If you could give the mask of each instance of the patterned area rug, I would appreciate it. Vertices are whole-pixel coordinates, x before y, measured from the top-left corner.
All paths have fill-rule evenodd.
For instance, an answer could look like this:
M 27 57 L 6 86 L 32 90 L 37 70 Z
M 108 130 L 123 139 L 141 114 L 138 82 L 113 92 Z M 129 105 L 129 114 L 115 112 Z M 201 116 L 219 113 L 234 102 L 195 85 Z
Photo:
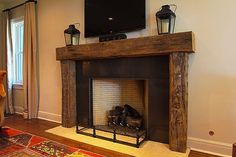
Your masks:
M 67 146 L 47 139 L 17 130 L 10 128 L 3 128 L 2 132 L 0 132 L 0 157 L 104 157 L 104 156 L 87 151 L 77 148 Z

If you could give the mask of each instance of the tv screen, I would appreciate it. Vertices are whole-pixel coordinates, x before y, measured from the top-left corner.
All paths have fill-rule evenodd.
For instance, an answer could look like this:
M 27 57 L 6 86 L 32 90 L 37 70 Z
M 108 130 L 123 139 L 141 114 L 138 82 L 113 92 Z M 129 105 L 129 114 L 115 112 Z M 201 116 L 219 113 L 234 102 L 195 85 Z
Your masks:
M 145 16 L 146 18 L 145 11 L 145 0 L 85 0 L 85 37 L 91 37 L 98 36 L 115 33 L 122 33 L 146 28 L 145 27 L 145 21 L 146 23 Z

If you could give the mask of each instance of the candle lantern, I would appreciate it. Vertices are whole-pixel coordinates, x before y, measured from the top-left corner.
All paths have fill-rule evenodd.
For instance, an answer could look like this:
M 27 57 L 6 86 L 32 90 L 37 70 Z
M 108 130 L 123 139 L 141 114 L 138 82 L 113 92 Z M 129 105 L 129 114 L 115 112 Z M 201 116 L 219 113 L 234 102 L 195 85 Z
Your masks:
M 164 34 L 169 34 L 174 32 L 175 22 L 176 16 L 175 11 L 173 12 L 170 8 L 170 6 L 175 6 L 175 10 L 177 9 L 176 5 L 163 5 L 160 10 L 156 13 L 156 18 L 158 33 L 159 35 Z
M 80 31 L 74 27 L 76 26 L 74 25 L 69 25 L 69 29 L 68 27 L 64 32 L 66 46 L 77 45 L 79 45 L 80 33 Z

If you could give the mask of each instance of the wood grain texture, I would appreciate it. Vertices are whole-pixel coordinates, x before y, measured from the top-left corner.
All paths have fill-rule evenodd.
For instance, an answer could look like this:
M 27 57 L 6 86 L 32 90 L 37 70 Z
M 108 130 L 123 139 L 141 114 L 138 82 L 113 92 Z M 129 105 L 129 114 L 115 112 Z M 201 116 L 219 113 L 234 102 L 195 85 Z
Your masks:
M 61 66 L 62 84 L 62 126 L 67 128 L 75 126 L 76 122 L 76 63 L 73 61 L 67 60 L 61 62 Z
M 86 60 L 99 59 L 109 58 L 132 57 L 152 56 L 163 55 L 167 55 L 174 52 L 176 53 L 181 52 L 192 53 L 195 51 L 194 38 L 193 32 L 182 32 L 184 33 L 179 33 L 164 35 L 146 37 L 129 39 L 113 41 L 99 43 L 85 44 L 76 46 L 57 48 L 56 60 Z
M 236 143 L 234 143 L 233 146 L 232 153 L 232 157 L 236 157 Z
M 169 141 L 170 149 L 174 151 L 183 152 L 187 151 L 186 150 L 187 144 L 187 123 L 188 91 L 188 81 L 187 83 L 188 77 L 188 54 L 184 53 L 172 53 L 170 56 L 169 62 L 170 74 L 170 100 L 169 105 L 170 111 L 169 115 L 170 119 L 169 124 Z
M 190 157 L 220 157 L 220 156 L 209 154 L 196 151 L 191 150 L 189 156 Z

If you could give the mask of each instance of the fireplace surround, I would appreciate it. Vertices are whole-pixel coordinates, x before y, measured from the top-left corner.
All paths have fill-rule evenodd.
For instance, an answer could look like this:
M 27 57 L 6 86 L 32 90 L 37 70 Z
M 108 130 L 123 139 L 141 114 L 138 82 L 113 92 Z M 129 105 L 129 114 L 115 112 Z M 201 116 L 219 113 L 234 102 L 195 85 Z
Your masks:
M 148 121 L 149 128 L 148 135 L 148 139 L 156 141 L 169 143 L 170 149 L 174 151 L 185 152 L 187 143 L 187 118 L 188 94 L 187 90 L 188 58 L 189 53 L 194 53 L 194 38 L 192 32 L 180 33 L 165 35 L 137 38 L 118 41 L 113 41 L 101 43 L 86 44 L 77 46 L 57 48 L 57 60 L 61 60 L 62 80 L 62 125 L 65 127 L 71 127 L 75 125 L 77 121 L 76 114 L 76 109 L 83 114 L 78 114 L 78 117 L 82 116 L 85 117 L 82 121 L 85 125 L 92 126 L 89 113 L 91 109 L 90 105 L 79 106 L 82 104 L 91 104 L 88 102 L 82 103 L 84 97 L 89 101 L 89 92 L 83 92 L 90 87 L 89 83 L 92 78 L 100 77 L 105 78 L 125 78 L 148 79 L 150 91 L 153 87 L 156 92 L 151 92 L 148 97 L 149 101 L 149 106 L 153 102 L 151 109 L 148 109 Z M 153 138 L 151 134 L 158 134 L 157 138 Z M 149 117 L 155 114 L 154 118 Z M 150 129 L 154 130 L 152 133 Z M 86 111 L 82 113 L 81 111 Z M 162 134 L 165 136 L 160 136 Z
M 93 114 L 92 85 L 92 80 L 96 78 L 105 78 L 122 79 L 147 80 L 148 97 L 147 126 L 148 127 L 144 129 L 147 130 L 147 139 L 159 142 L 165 143 L 169 143 L 169 79 L 169 60 L 168 56 L 163 55 L 163 56 L 142 57 L 134 58 L 122 58 L 97 60 L 83 61 L 76 61 L 76 79 L 77 95 L 76 94 L 77 101 L 77 124 L 81 127 L 92 128 L 94 127 L 93 120 Z

